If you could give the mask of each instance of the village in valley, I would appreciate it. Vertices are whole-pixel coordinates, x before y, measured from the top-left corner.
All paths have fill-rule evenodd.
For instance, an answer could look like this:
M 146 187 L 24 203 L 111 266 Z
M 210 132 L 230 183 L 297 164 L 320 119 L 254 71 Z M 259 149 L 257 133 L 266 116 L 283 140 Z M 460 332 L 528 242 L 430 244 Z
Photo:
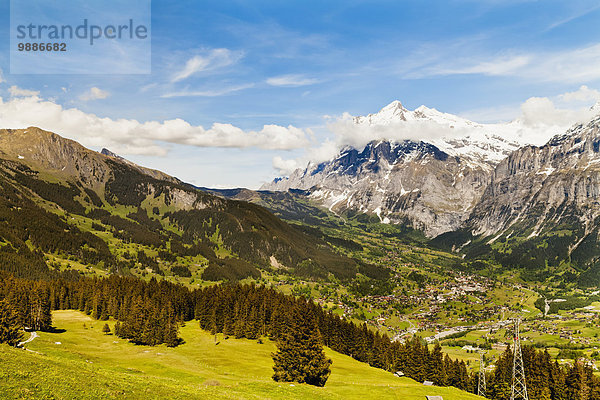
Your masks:
M 416 335 L 431 345 L 440 343 L 444 352 L 465 360 L 470 370 L 478 370 L 480 353 L 484 353 L 488 363 L 485 369 L 492 369 L 494 359 L 512 344 L 514 318 L 521 318 L 521 338 L 523 345 L 548 348 L 550 355 L 561 363 L 573 363 L 575 359 L 582 360 L 597 371 L 600 364 L 600 329 L 596 322 L 600 321 L 600 302 L 573 309 L 549 312 L 549 304 L 561 304 L 563 299 L 546 300 L 545 307 L 536 307 L 536 302 L 541 297 L 535 288 L 524 284 L 503 282 L 468 272 L 446 269 L 442 270 L 432 264 L 416 264 L 409 262 L 398 262 L 398 257 L 388 255 L 385 259 L 392 270 L 395 285 L 389 293 L 374 293 L 364 294 L 347 287 L 322 282 L 318 283 L 281 277 L 279 281 L 274 278 L 270 282 L 284 291 L 309 297 L 325 308 L 339 315 L 388 334 L 393 340 L 403 342 Z M 596 294 L 579 292 L 579 295 L 591 297 Z

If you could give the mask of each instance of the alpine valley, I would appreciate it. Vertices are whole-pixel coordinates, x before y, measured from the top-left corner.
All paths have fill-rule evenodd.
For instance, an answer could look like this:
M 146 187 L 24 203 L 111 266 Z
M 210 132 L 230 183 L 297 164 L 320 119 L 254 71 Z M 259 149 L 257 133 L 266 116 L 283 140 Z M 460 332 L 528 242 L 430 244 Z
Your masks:
M 1 29 L 8 39 L 0 49 L 0 400 L 600 400 L 600 4 L 599 0 L 277 1 L 90 1 L 0 0 Z
M 83 391 L 91 398 L 384 398 L 421 399 L 429 395 L 449 399 L 475 399 L 482 374 L 488 380 L 488 398 L 505 399 L 510 390 L 512 365 L 512 317 L 522 317 L 523 356 L 530 398 L 578 399 L 577 394 L 553 397 L 583 382 L 586 393 L 600 393 L 600 378 L 596 377 L 600 343 L 600 118 L 598 105 L 589 111 L 590 118 L 568 129 L 558 126 L 531 127 L 524 118 L 503 124 L 482 124 L 422 106 L 411 112 L 395 101 L 376 114 L 347 119 L 345 129 L 376 133 L 363 143 L 345 147 L 332 160 L 316 162 L 254 190 L 199 188 L 162 172 L 138 165 L 104 148 L 98 153 L 58 134 L 37 128 L 0 130 L 0 340 L 29 353 L 2 344 L 0 398 L 77 398 Z M 88 389 L 72 383 L 81 377 L 91 382 Z M 488 367 L 480 373 L 480 351 Z M 309 368 L 297 360 L 310 359 Z

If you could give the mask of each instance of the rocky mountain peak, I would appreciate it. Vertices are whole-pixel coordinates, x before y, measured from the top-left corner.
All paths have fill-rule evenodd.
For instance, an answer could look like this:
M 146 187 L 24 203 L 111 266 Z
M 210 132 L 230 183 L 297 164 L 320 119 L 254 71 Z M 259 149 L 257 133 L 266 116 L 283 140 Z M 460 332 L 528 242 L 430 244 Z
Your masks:
M 554 151 L 560 151 L 566 155 L 577 154 L 580 158 L 584 157 L 587 158 L 591 157 L 595 158 L 599 155 L 600 133 L 600 115 L 585 123 L 580 123 L 573 126 L 563 134 L 554 136 L 548 143 L 548 146 L 555 148 L 560 146 L 560 150 L 556 149 Z
M 521 145 L 504 139 L 500 133 L 496 134 L 487 127 L 454 115 L 443 113 L 433 108 L 422 106 L 413 111 L 407 109 L 398 101 L 394 101 L 376 113 L 352 119 L 355 124 L 371 126 L 384 125 L 388 130 L 395 126 L 407 132 L 407 139 L 379 139 L 370 141 L 362 148 L 345 147 L 331 160 L 318 164 L 309 163 L 308 168 L 296 171 L 287 178 L 277 179 L 261 188 L 268 190 L 286 190 L 293 189 L 312 190 L 312 197 L 332 211 L 339 212 L 349 209 L 375 214 L 384 222 L 407 222 L 431 236 L 455 229 L 465 220 L 487 185 L 490 176 L 497 163 Z M 439 135 L 434 139 L 419 138 L 437 131 L 448 133 L 447 137 Z M 470 136 L 460 137 L 461 132 L 469 132 Z
M 40 170 L 46 170 L 57 171 L 64 175 L 75 176 L 85 181 L 98 183 L 107 179 L 106 173 L 107 169 L 103 167 L 102 156 L 87 149 L 75 141 L 64 138 L 54 133 L 35 127 L 29 127 L 25 129 L 8 129 L 0 130 L 0 151 L 9 156 Z
M 29 127 L 25 129 L 0 129 L 0 151 L 5 157 L 14 159 L 27 164 L 37 170 L 42 171 L 47 170 L 68 177 L 79 180 L 84 183 L 93 187 L 104 184 L 110 177 L 111 169 L 107 162 L 107 158 L 133 166 L 143 173 L 152 177 L 178 183 L 177 179 L 161 172 L 139 166 L 107 150 L 102 154 L 89 149 L 75 141 L 36 127 Z
M 99 154 L 101 154 L 132 166 L 137 166 L 136 164 L 113 152 L 103 147 Z
M 102 148 L 101 152 L 99 153 L 110 157 L 122 159 L 122 157 L 111 151 L 106 148 Z
M 395 121 L 405 121 L 412 118 L 411 112 L 404 107 L 400 101 L 396 100 L 384 107 L 377 113 L 373 114 L 369 114 L 366 116 L 358 116 L 353 118 L 354 123 L 359 124 L 388 124 Z

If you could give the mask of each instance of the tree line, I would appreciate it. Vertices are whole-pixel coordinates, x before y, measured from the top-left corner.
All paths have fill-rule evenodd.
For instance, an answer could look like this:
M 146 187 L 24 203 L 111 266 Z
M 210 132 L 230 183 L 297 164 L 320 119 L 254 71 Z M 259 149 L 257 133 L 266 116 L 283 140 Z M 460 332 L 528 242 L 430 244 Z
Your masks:
M 162 280 L 145 281 L 130 277 L 84 278 L 77 280 L 32 281 L 15 278 L 8 273 L 0 272 L 0 308 L 13 309 L 12 318 L 0 318 L 0 325 L 9 320 L 23 327 L 42 330 L 51 328 L 50 311 L 54 309 L 78 309 L 102 321 L 112 317 L 118 320 L 115 334 L 139 344 L 154 345 L 165 343 L 170 346 L 179 345 L 178 328 L 182 322 L 197 319 L 201 328 L 215 334 L 219 333 L 238 338 L 257 339 L 266 336 L 282 344 L 290 334 L 290 326 L 296 332 L 307 326 L 318 334 L 312 340 L 369 365 L 393 372 L 402 371 L 404 375 L 420 382 L 427 380 L 439 386 L 452 386 L 471 392 L 476 390 L 476 375 L 469 374 L 464 361 L 452 359 L 443 353 L 439 343 L 432 347 L 416 336 L 404 343 L 390 340 L 388 336 L 369 329 L 366 324 L 356 324 L 323 309 L 306 298 L 285 295 L 272 288 L 250 284 L 222 284 L 194 290 Z M 553 362 L 547 351 L 539 351 L 532 347 L 523 347 L 523 355 L 530 398 L 557 400 L 586 399 L 600 399 L 600 380 L 593 375 L 590 368 L 579 362 L 566 367 Z M 510 381 L 512 377 L 512 353 L 509 348 L 501 355 L 492 374 L 488 374 L 488 391 L 491 398 L 501 400 L 510 398 Z M 324 371 L 328 361 L 321 358 L 320 365 Z M 0 341 L 6 341 L 0 334 Z
M 571 365 L 564 366 L 559 364 L 557 360 L 553 361 L 547 350 L 538 350 L 531 346 L 523 346 L 522 353 L 529 399 L 554 400 L 595 400 L 600 399 L 600 379 L 594 375 L 591 367 L 581 360 L 577 360 Z M 487 379 L 488 397 L 497 400 L 509 400 L 511 396 L 511 387 L 513 363 L 513 351 L 509 346 L 498 359 L 493 373 L 489 374 Z

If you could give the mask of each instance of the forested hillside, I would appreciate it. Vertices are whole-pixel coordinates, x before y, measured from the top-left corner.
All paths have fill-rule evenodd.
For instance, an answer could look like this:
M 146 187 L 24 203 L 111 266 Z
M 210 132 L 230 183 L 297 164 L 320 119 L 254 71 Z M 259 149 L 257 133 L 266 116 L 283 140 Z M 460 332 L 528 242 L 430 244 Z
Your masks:
M 22 277 L 39 278 L 53 276 L 52 260 L 70 259 L 82 265 L 114 273 L 139 275 L 148 271 L 158 274 L 191 275 L 192 271 L 206 280 L 234 280 L 260 276 L 260 270 L 268 270 L 275 265 L 288 269 L 292 274 L 323 279 L 333 277 L 343 280 L 352 279 L 357 271 L 357 262 L 336 253 L 328 243 L 285 223 L 260 206 L 240 201 L 228 200 L 206 193 L 159 172 L 140 167 L 119 158 L 90 151 L 74 142 L 35 128 L 25 130 L 0 132 L 0 239 L 0 267 Z

